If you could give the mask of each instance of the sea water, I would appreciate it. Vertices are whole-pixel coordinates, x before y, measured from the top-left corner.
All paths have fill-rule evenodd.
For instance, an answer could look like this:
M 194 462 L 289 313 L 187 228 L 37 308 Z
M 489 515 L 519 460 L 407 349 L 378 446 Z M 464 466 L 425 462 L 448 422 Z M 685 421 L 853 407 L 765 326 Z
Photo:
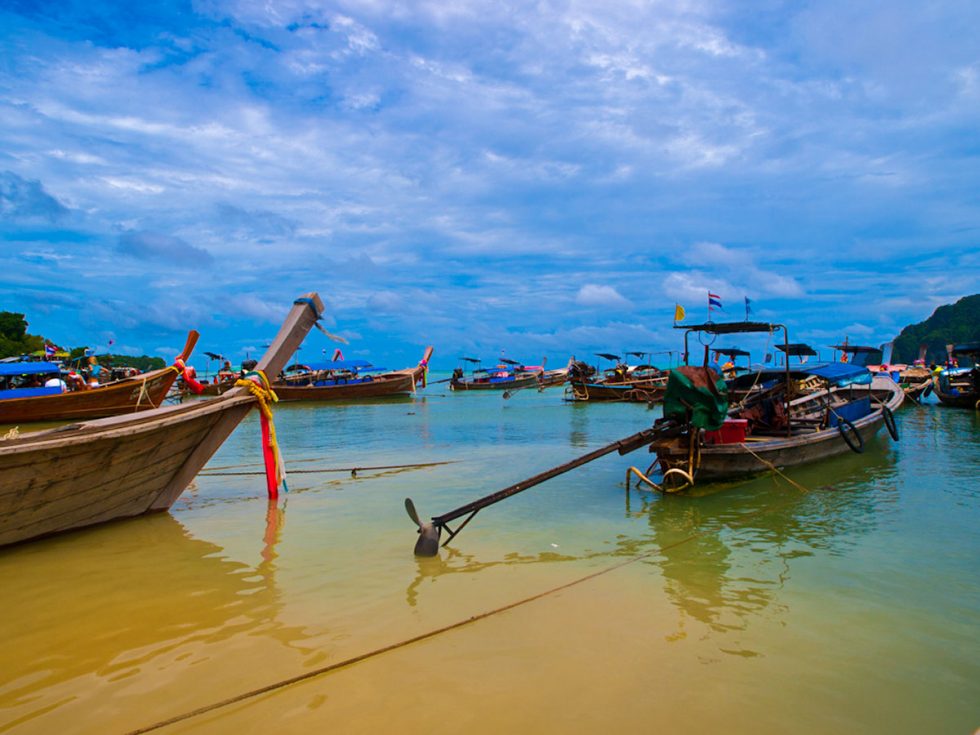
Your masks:
M 247 418 L 170 511 L 0 550 L 0 733 L 126 733 L 153 727 L 166 733 L 417 732 L 621 732 L 972 733 L 980 724 L 980 422 L 977 413 L 933 405 L 904 407 L 897 415 L 900 442 L 881 436 L 864 451 L 787 472 L 805 491 L 771 475 L 669 497 L 625 486 L 626 469 L 650 465 L 647 451 L 605 457 L 480 512 L 438 557 L 418 560 L 412 553 L 417 533 L 402 504 L 410 496 L 424 517 L 441 513 L 650 426 L 661 410 L 640 404 L 564 403 L 561 389 L 452 393 L 436 382 L 414 397 L 365 403 L 279 405 L 274 419 L 287 466 L 289 491 L 270 504 L 261 474 L 258 419 Z

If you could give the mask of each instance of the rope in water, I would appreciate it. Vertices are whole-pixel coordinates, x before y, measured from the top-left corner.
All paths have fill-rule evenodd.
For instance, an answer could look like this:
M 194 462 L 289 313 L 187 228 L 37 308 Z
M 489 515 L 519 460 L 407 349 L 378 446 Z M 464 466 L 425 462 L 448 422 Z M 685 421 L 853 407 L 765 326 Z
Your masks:
M 454 463 L 453 461 L 437 461 L 439 462 L 420 463 L 382 466 L 358 466 L 343 468 L 290 469 L 290 474 L 340 473 L 346 473 L 368 471 L 377 471 L 399 469 L 423 468 L 444 465 Z M 200 472 L 198 476 L 242 476 L 265 475 L 263 471 L 226 471 L 220 470 Z
M 263 686 L 239 694 L 128 732 L 124 735 L 142 735 L 220 709 L 327 674 L 440 635 L 514 609 L 563 591 L 697 539 L 718 529 L 707 528 L 674 543 L 661 546 L 655 549 L 525 598 L 394 643 Z M 788 501 L 744 515 L 743 521 L 787 505 Z

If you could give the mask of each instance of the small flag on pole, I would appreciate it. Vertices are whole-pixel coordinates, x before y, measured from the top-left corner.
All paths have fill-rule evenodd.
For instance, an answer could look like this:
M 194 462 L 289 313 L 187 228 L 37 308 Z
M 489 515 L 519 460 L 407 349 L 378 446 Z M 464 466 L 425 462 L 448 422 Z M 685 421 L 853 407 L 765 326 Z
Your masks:
M 711 317 L 712 309 L 716 308 L 720 310 L 724 310 L 723 309 L 720 296 L 709 291 L 708 294 L 708 320 L 710 321 Z
M 676 323 L 684 320 L 686 313 L 683 307 L 679 304 L 675 304 L 675 308 L 674 321 Z
M 751 305 L 751 300 L 747 295 L 744 299 L 745 303 L 745 317 L 747 322 L 749 320 L 749 316 L 752 312 Z

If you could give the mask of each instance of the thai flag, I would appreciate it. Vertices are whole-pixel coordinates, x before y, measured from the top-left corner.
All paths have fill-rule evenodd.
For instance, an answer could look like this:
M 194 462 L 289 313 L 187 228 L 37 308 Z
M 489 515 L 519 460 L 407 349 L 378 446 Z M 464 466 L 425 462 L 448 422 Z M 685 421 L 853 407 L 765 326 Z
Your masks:
M 56 346 L 52 344 L 45 344 L 45 352 L 46 356 L 54 356 L 58 350 Z
M 724 310 L 723 309 L 720 296 L 716 294 L 710 292 L 708 293 L 709 305 L 709 309 L 713 307 Z

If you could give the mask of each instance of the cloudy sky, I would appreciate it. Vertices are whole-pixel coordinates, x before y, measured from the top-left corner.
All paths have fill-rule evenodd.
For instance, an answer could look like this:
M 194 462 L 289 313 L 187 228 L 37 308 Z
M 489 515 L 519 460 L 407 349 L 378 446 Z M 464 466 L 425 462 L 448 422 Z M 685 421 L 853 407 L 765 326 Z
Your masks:
M 714 319 L 742 318 L 747 295 L 757 318 L 787 322 L 793 338 L 824 348 L 839 339 L 879 344 L 942 304 L 980 290 L 980 5 L 973 0 L 823 0 L 609 2 L 218 0 L 143 3 L 70 0 L 55 2 L 0 1 L 0 309 L 26 312 L 33 331 L 63 343 L 170 356 L 192 326 L 203 333 L 199 348 L 241 357 L 267 343 L 295 295 L 317 289 L 328 306 L 328 328 L 351 341 L 347 353 L 399 368 L 417 360 L 425 343 L 436 345 L 436 366 L 452 367 L 463 354 L 562 363 L 571 352 L 678 349 L 671 323 L 675 302 L 686 307 L 691 322 L 705 319 L 707 290 L 720 294 L 725 310 Z M 333 345 L 314 331 L 301 354 L 317 354 Z

